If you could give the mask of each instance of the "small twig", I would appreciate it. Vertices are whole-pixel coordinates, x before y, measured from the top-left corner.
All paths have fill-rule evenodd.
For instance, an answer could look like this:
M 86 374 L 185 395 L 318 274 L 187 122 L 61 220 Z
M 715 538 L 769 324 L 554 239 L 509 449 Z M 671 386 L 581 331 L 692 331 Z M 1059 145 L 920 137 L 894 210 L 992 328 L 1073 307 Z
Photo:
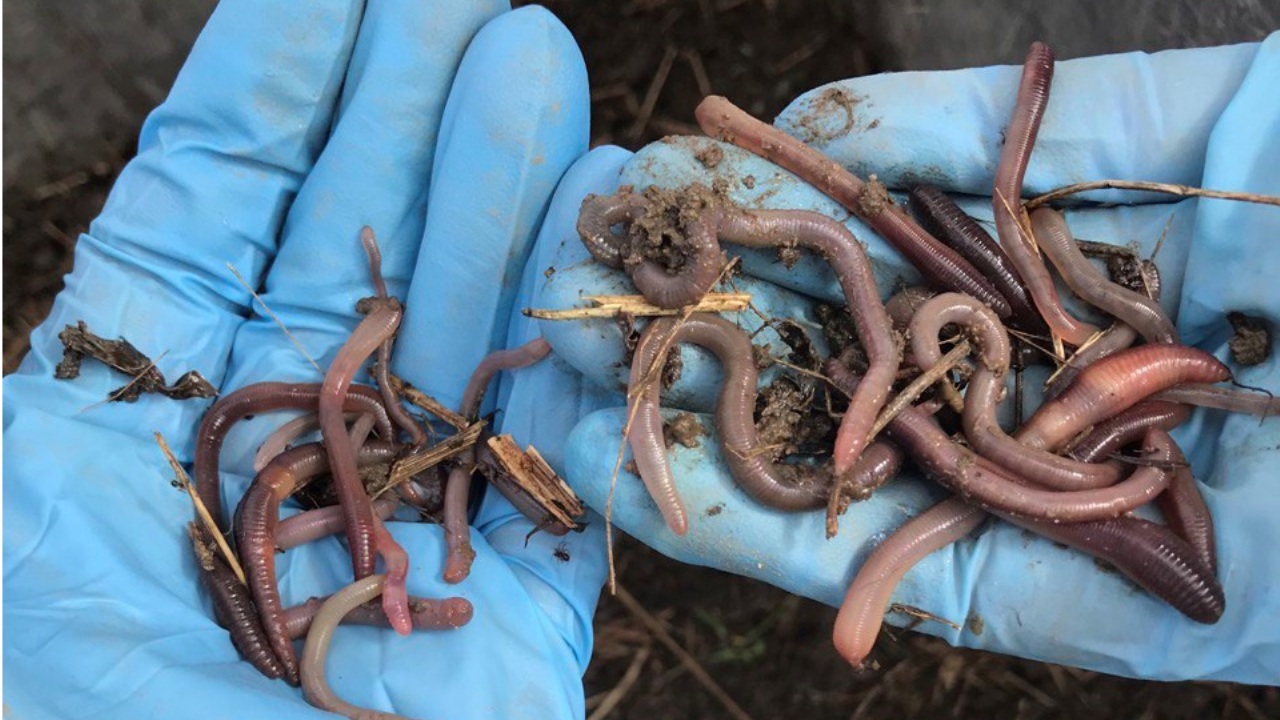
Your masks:
M 521 311 L 524 316 L 537 319 L 554 321 L 617 317 L 626 314 L 636 317 L 676 316 L 688 311 L 706 313 L 721 313 L 740 312 L 748 308 L 752 296 L 748 293 L 708 293 L 693 306 L 681 308 L 663 308 L 650 304 L 640 295 L 611 295 L 589 296 L 583 298 L 593 303 L 594 307 L 557 310 L 528 308 Z
M 662 91 L 665 86 L 669 73 L 677 56 L 677 50 L 672 46 L 668 46 L 665 51 L 643 100 L 637 117 L 627 133 L 631 140 L 635 140 L 639 138 L 647 125 Z
M 637 650 L 620 681 L 606 694 L 594 712 L 589 716 L 588 720 L 603 720 L 618 706 L 640 677 L 643 667 L 651 652 L 651 643 L 647 642 Z
M 1250 193 L 1222 191 L 1198 188 L 1184 185 L 1145 181 L 1111 180 L 1100 180 L 1074 184 L 1057 189 L 1027 201 L 1024 206 L 1029 211 L 1047 203 L 1081 192 L 1103 189 L 1132 190 L 1161 193 L 1184 197 L 1204 197 L 1280 206 L 1280 197 Z
M 299 341 L 269 307 L 258 294 L 247 282 L 231 262 L 225 264 L 241 284 L 261 306 L 268 315 L 291 341 L 299 351 L 313 366 L 322 377 L 326 373 L 311 355 L 307 352 Z
M 898 603 L 894 603 L 889 606 L 887 612 L 898 612 L 913 618 L 918 621 L 931 621 L 940 623 L 948 626 L 957 631 L 962 630 L 961 626 L 954 622 L 917 607 Z
M 928 370 L 924 372 L 899 393 L 884 409 L 877 418 L 868 436 L 868 444 L 903 410 L 910 405 L 927 389 L 946 375 L 953 368 L 960 364 L 972 349 L 968 340 L 962 340 Z
M 458 455 L 475 444 L 486 424 L 485 420 L 479 420 L 469 426 L 464 430 L 429 448 L 406 456 L 395 462 L 390 471 L 386 485 L 380 488 L 371 496 L 375 501 L 390 490 L 429 468 Z
M 190 478 L 172 451 L 160 432 L 156 431 L 154 436 L 160 448 L 176 475 L 176 480 L 187 493 L 192 501 L 197 513 L 209 534 L 213 537 L 229 566 L 242 584 L 246 584 L 246 577 L 240 564 L 228 545 L 222 532 L 195 490 Z
M 112 392 L 104 399 L 81 408 L 79 413 L 83 413 L 89 410 L 113 401 L 122 396 L 133 386 L 142 380 L 157 364 L 162 359 L 169 353 L 168 348 L 149 363 L 139 374 L 135 376 L 125 385 Z
M 1148 262 L 1153 262 L 1160 251 L 1166 239 L 1175 216 L 1174 212 L 1170 214 L 1154 247 L 1148 259 Z M 1145 286 L 1145 275 L 1143 275 L 1144 284 Z
M 739 706 L 694 657 L 681 646 L 652 614 L 651 614 L 623 587 L 615 585 L 615 595 L 625 608 L 634 616 L 671 652 L 676 656 L 693 677 L 701 683 L 721 704 L 731 716 L 740 720 L 750 720 L 750 716 Z
M 395 393 L 413 405 L 438 418 L 458 430 L 464 430 L 470 427 L 471 423 L 463 416 L 451 410 L 435 399 L 419 390 L 408 382 L 391 373 L 388 373 L 388 381 Z

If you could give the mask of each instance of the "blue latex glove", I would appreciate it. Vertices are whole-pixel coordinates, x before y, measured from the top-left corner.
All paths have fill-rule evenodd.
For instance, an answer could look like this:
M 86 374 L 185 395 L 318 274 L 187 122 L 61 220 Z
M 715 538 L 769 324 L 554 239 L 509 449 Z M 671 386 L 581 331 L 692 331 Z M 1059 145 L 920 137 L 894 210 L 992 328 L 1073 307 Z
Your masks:
M 507 12 L 506 2 L 323 1 L 226 0 L 218 7 L 165 103 L 146 121 L 137 158 L 123 171 L 102 215 L 78 244 L 74 270 L 48 321 L 32 335 L 32 353 L 4 386 L 4 528 L 5 712 L 16 717 L 332 717 L 306 705 L 299 691 L 263 677 L 238 658 L 199 585 L 185 526 L 192 513 L 186 494 L 174 490 L 151 433 L 158 430 L 189 461 L 194 430 L 208 403 L 145 396 L 135 404 L 94 405 L 125 380 L 90 360 L 78 381 L 52 380 L 62 326 L 81 320 L 106 337 L 124 336 L 154 358 L 169 378 L 196 367 L 225 392 L 259 380 L 319 381 L 320 375 L 270 320 L 256 314 L 250 296 L 225 267 L 233 263 L 323 367 L 358 322 L 354 302 L 372 293 L 358 231 L 367 223 L 379 233 L 390 292 L 408 300 L 394 370 L 452 407 L 473 367 L 489 350 L 530 339 L 538 330 L 512 311 L 533 284 L 523 270 L 554 188 L 588 140 L 588 92 L 584 63 L 567 30 L 542 8 Z M 328 664 L 330 684 L 349 702 L 420 718 L 561 717 L 583 715 L 582 674 L 592 653 L 592 617 L 604 575 L 601 523 L 562 539 L 538 534 L 525 545 L 531 526 L 497 493 L 487 493 L 472 526 L 477 557 L 470 578 L 455 587 L 442 583 L 443 545 L 440 527 L 421 523 L 388 524 L 412 557 L 409 592 L 427 597 L 464 596 L 476 607 L 473 621 L 460 630 L 397 636 L 388 629 L 339 629 Z M 563 440 L 582 413 L 604 405 L 551 362 L 501 381 L 499 426 L 523 444 L 533 440 L 557 466 Z M 351 581 L 348 553 L 337 538 L 294 549 L 277 560 L 286 605 L 335 591 Z M 254 448 L 285 416 L 278 414 L 238 425 L 223 453 L 224 506 L 233 508 L 248 481 Z M 553 385 L 562 402 L 532 422 L 529 397 Z M 572 561 L 554 558 L 562 541 Z
M 935 553 L 906 575 L 892 599 L 959 623 L 961 630 L 926 622 L 919 628 L 963 645 L 1131 676 L 1162 679 L 1215 678 L 1270 684 L 1280 679 L 1280 533 L 1274 519 L 1280 512 L 1274 477 L 1280 443 L 1280 421 L 1201 410 L 1174 435 L 1189 457 L 1216 519 L 1220 570 L 1227 597 L 1226 614 L 1213 627 L 1195 624 L 1113 573 L 1100 572 L 1090 558 L 995 521 L 955 546 Z M 1280 109 L 1274 98 L 1280 75 L 1279 34 L 1260 45 L 1093 58 L 1059 63 L 1049 104 L 1025 186 L 1028 196 L 1091 178 L 1141 179 L 1280 195 Z M 823 540 L 823 513 L 785 514 L 760 507 L 735 487 L 712 435 L 693 450 L 676 445 L 671 454 L 675 478 L 692 517 L 686 537 L 671 534 L 637 478 L 625 472 L 617 479 L 613 518 L 616 525 L 673 558 L 747 575 L 828 604 L 838 605 L 862 560 L 888 533 L 943 495 L 933 484 L 905 476 L 846 512 L 837 539 Z M 905 73 L 859 78 L 820 88 L 796 100 L 775 122 L 865 177 L 874 173 L 892 189 L 926 181 L 958 193 L 989 196 L 1005 124 L 1013 107 L 1020 69 L 1006 66 L 954 72 Z M 1257 205 L 1107 192 L 1089 198 L 1127 203 L 1116 207 L 1084 206 L 1067 214 L 1078 237 L 1122 244 L 1135 240 L 1148 254 L 1172 217 L 1158 260 L 1164 279 L 1163 303 L 1176 316 L 1183 340 L 1226 359 L 1227 311 L 1239 311 L 1280 323 L 1280 297 L 1273 275 L 1280 266 L 1280 209 Z M 724 159 L 711 170 L 695 158 L 713 142 L 704 138 L 679 138 L 648 146 L 594 192 L 610 193 L 618 184 L 676 186 L 722 178 L 735 201 L 748 207 L 813 209 L 841 220 L 868 246 L 883 293 L 916 276 L 869 228 L 790 174 L 725 144 Z M 769 253 L 742 251 L 745 276 L 736 282 L 767 316 L 795 318 L 820 340 L 813 299 L 844 302 L 830 272 L 810 258 L 789 272 Z M 570 437 L 567 463 L 570 482 L 596 510 L 604 509 L 626 411 L 619 407 L 586 417 Z M 543 323 L 543 330 L 559 354 L 604 388 L 626 383 L 619 332 L 604 321 L 593 324 Z M 567 223 L 558 236 L 566 240 L 541 304 L 567 306 L 581 293 L 626 291 L 628 279 L 591 262 Z M 683 377 L 664 396 L 664 407 L 710 412 L 721 373 L 711 355 L 686 345 Z M 1280 360 L 1274 355 L 1260 366 L 1235 370 L 1240 381 L 1280 392 Z M 983 221 L 991 221 L 990 197 L 971 197 L 961 204 Z M 736 316 L 748 333 L 761 325 L 753 312 Z M 755 339 L 780 353 L 786 348 L 766 331 Z

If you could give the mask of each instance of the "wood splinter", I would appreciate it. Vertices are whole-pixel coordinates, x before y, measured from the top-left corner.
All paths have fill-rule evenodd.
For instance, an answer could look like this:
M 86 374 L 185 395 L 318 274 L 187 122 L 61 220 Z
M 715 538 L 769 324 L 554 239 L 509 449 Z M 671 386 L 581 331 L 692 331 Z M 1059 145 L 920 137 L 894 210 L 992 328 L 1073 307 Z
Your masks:
M 609 318 L 627 315 L 640 317 L 677 316 L 686 312 L 709 313 L 724 313 L 741 312 L 747 309 L 752 297 L 750 293 L 735 292 L 731 293 L 713 293 L 705 294 L 698 303 L 691 307 L 673 308 L 664 308 L 648 303 L 642 295 L 606 295 L 584 296 L 585 300 L 592 303 L 592 307 L 557 310 L 526 308 L 521 312 L 527 317 L 545 320 L 574 320 L 592 318 Z
M 499 435 L 490 438 L 487 444 L 497 462 L 515 483 L 535 500 L 549 516 L 570 530 L 579 529 L 577 521 L 585 511 L 583 504 L 573 491 L 555 472 L 532 445 L 523 450 L 518 447 L 510 435 Z

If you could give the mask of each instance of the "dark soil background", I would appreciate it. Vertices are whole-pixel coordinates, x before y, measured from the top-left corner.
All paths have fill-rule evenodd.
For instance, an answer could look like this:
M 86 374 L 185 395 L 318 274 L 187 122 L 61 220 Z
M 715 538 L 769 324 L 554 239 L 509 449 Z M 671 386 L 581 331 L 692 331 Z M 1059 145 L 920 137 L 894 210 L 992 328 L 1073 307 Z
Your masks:
M 1258 40 L 1280 25 L 1278 0 L 1175 1 L 1139 0 L 1113 2 L 1025 3 L 1008 0 L 861 2 L 762 0 L 546 0 L 583 45 L 592 80 L 593 144 L 616 143 L 633 149 L 667 134 L 693 132 L 692 109 L 706 92 L 726 94 L 755 115 L 771 118 L 796 94 L 827 81 L 874 72 L 1018 62 L 1031 39 L 1046 39 L 1063 58 L 1128 50 L 1156 50 Z M 829 645 L 834 610 L 745 579 L 676 564 L 624 537 L 618 545 L 619 581 L 744 711 L 758 718 L 790 713 L 810 718 L 1020 717 L 1280 718 L 1280 690 L 1218 683 L 1163 684 L 1131 680 L 948 647 L 939 641 L 905 632 L 883 638 L 875 653 L 882 669 L 856 679 Z M 210 0 L 98 0 L 92 3 L 7 2 L 4 6 L 4 372 L 12 372 L 27 350 L 27 333 L 43 319 L 70 266 L 75 239 L 99 210 L 116 174 L 134 150 L 135 136 L 147 112 L 160 101 L 214 3 Z M 605 596 L 597 616 L 596 654 L 585 679 L 589 711 L 620 718 L 700 718 L 733 715 L 623 603 Z

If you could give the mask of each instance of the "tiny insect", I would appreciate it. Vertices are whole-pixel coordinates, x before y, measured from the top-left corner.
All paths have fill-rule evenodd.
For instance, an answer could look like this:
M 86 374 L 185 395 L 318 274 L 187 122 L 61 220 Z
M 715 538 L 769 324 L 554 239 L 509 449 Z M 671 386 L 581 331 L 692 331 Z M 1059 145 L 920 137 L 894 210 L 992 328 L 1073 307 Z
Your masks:
M 571 558 L 566 542 L 560 542 L 554 549 L 553 554 L 555 558 L 561 562 L 568 562 Z

